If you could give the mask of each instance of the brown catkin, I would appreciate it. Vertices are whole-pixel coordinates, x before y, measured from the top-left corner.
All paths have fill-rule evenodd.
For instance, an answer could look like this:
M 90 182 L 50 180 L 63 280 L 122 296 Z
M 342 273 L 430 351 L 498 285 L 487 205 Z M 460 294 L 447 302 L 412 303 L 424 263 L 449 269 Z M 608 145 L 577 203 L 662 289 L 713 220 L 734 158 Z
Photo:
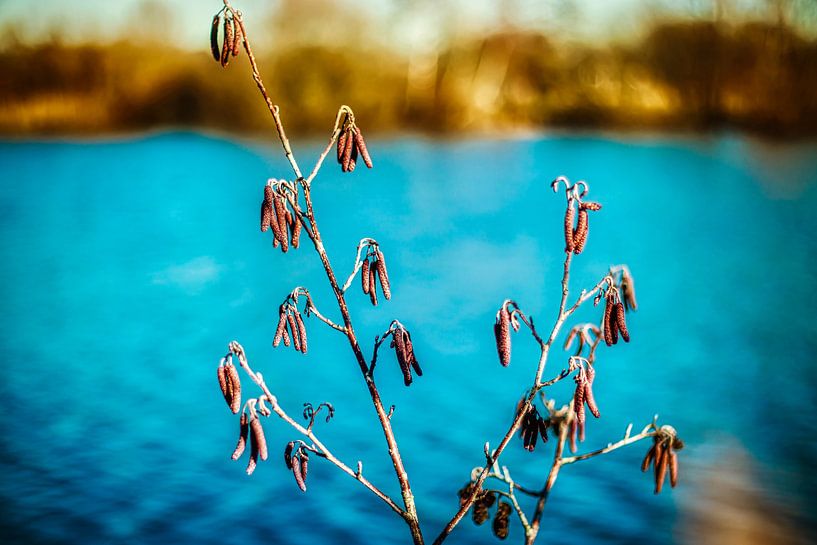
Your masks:
M 603 327 L 604 339 L 607 346 L 612 346 L 613 342 L 612 331 L 613 328 L 611 323 L 613 306 L 614 306 L 610 297 L 607 297 L 605 306 L 604 315 L 604 323 Z
M 621 335 L 625 342 L 630 342 L 630 336 L 626 326 L 625 310 L 623 304 L 620 302 L 615 304 L 615 312 L 616 318 L 615 323 L 617 330 L 621 332 Z
M 308 474 L 308 466 L 309 456 L 306 450 L 301 450 L 301 471 L 304 482 L 306 481 Z
M 393 333 L 395 353 L 397 358 L 398 363 L 404 378 L 404 383 L 406 386 L 410 386 L 412 379 L 405 342 L 405 339 L 403 335 L 403 330 L 397 328 Z
M 228 64 L 232 49 L 233 37 L 233 25 L 232 18 L 225 16 L 223 28 L 223 39 L 220 62 L 222 67 L 226 67 Z
M 510 314 L 504 307 L 500 309 L 498 318 L 494 326 L 494 330 L 498 354 L 501 365 L 506 367 L 510 364 L 511 354 L 510 323 Z
M 585 419 L 584 402 L 584 393 L 587 380 L 583 373 L 580 373 L 574 377 L 574 379 L 576 386 L 574 393 L 574 401 L 573 408 L 576 414 L 576 418 L 579 424 L 583 424 Z
M 656 450 L 656 446 L 654 443 L 648 450 L 642 462 L 641 467 L 641 472 L 646 472 L 649 468 L 654 458 Z
M 300 312 L 296 310 L 295 313 L 296 325 L 297 325 L 300 337 L 300 350 L 303 354 L 307 354 L 307 336 L 305 326 Z
M 220 14 L 216 14 L 213 18 L 210 33 L 210 42 L 211 52 L 213 57 L 216 62 L 220 62 L 221 56 L 218 43 L 218 34 L 221 23 L 221 18 Z
M 279 207 L 278 203 L 279 199 L 274 193 L 271 187 L 269 186 L 270 200 L 270 227 L 272 228 L 274 236 L 274 244 L 277 248 L 277 243 L 281 243 L 281 240 L 285 239 L 286 231 L 281 229 L 281 223 L 278 218 L 279 208 L 283 214 L 283 207 Z M 265 199 L 267 190 L 265 188 Z
M 268 456 L 268 450 L 262 426 L 258 418 L 253 418 L 250 423 L 251 432 L 253 437 L 253 441 L 257 444 L 257 446 L 261 460 L 267 460 Z
M 678 464 L 677 455 L 670 446 L 669 451 L 669 457 L 668 461 L 671 487 L 674 488 L 676 487 L 678 479 Z
M 352 150 L 349 165 L 348 171 L 353 172 L 356 167 L 358 156 L 358 148 L 354 138 L 354 135 L 358 129 L 354 128 L 352 132 L 352 136 L 349 137 L 352 138 Z
M 341 130 L 340 134 L 337 141 L 337 162 L 342 165 L 345 151 L 345 148 L 348 136 L 346 130 Z
M 356 146 L 360 153 L 367 167 L 371 169 L 373 165 L 370 157 L 363 137 L 361 132 L 358 127 L 355 136 L 355 142 Z
M 255 434 L 253 432 L 250 436 L 250 455 L 248 463 L 246 470 L 247 475 L 251 475 L 254 471 L 256 469 L 259 451 L 258 444 L 255 438 Z
M 296 351 L 301 351 L 300 337 L 300 333 L 297 327 L 297 324 L 293 315 L 293 312 L 288 312 L 287 317 L 290 332 L 292 336 L 293 344 Z
M 236 19 L 234 19 L 234 36 L 232 44 L 232 56 L 235 57 L 239 55 L 240 49 L 243 43 L 243 37 L 242 26 L 240 22 Z
M 603 207 L 600 203 L 589 201 L 585 201 L 580 204 L 580 210 L 598 211 Z
M 281 195 L 275 194 L 273 200 L 274 207 L 278 224 L 278 231 L 276 231 L 276 236 L 279 236 L 279 240 L 281 244 L 282 250 L 285 254 L 288 250 L 287 230 L 286 217 L 286 209 L 283 197 Z
M 589 229 L 589 224 L 588 213 L 585 209 L 580 209 L 578 215 L 577 226 L 573 233 L 574 245 L 573 251 L 576 255 L 581 254 L 586 243 Z
M 577 425 L 576 418 L 572 418 L 568 426 L 568 434 L 569 444 L 571 452 L 575 453 L 577 450 L 576 436 L 577 434 Z
M 284 459 L 286 467 L 291 470 L 292 468 L 292 462 L 291 458 L 293 449 L 295 444 L 292 440 L 287 445 L 285 449 L 284 455 Z
M 475 487 L 474 483 L 468 482 L 464 487 L 459 490 L 457 494 L 459 499 L 459 503 L 460 507 L 464 506 L 468 499 L 468 498 L 473 491 Z
M 293 222 L 291 226 L 292 232 L 291 239 L 291 243 L 292 247 L 296 249 L 299 247 L 299 243 L 302 227 L 301 223 L 297 217 L 293 217 Z
M 389 301 L 391 297 L 390 284 L 387 271 L 385 259 L 383 254 L 379 247 L 376 250 L 376 260 L 375 262 L 378 276 L 384 297 Z
M 224 365 L 220 365 L 217 369 L 217 373 L 219 385 L 221 391 L 226 402 L 228 406 L 231 406 L 231 397 L 227 382 L 227 374 L 226 369 Z
M 569 199 L 567 207 L 564 222 L 564 232 L 566 245 L 564 250 L 569 253 L 573 251 L 574 249 L 573 226 L 575 214 L 575 210 L 572 199 Z
M 364 258 L 361 269 L 361 278 L 362 286 L 364 294 L 368 294 L 370 287 L 370 278 L 369 280 L 370 270 L 368 258 Z
M 369 294 L 371 303 L 375 306 L 377 305 L 376 282 L 377 267 L 377 263 L 375 261 L 370 268 L 369 275 Z
M 584 391 L 584 399 L 588 408 L 595 418 L 599 418 L 601 415 L 594 398 L 592 387 L 595 377 L 595 370 L 591 364 L 586 367 L 587 379 Z
M 423 373 L 414 351 L 410 333 L 407 330 L 406 335 L 406 342 L 407 350 L 409 354 L 410 358 L 409 362 L 417 376 L 422 376 Z
M 351 127 L 346 129 L 346 136 L 342 159 L 341 162 L 343 172 L 349 172 L 353 148 L 354 147 L 353 136 Z
M 234 451 L 231 457 L 234 461 L 239 459 L 245 450 L 249 429 L 248 419 L 246 413 L 242 413 L 240 419 L 240 435 Z
M 235 366 L 231 364 L 225 366 L 228 382 L 231 392 L 230 407 L 233 414 L 238 414 L 241 406 L 241 387 L 239 374 Z
M 264 200 L 261 205 L 260 218 L 260 228 L 261 232 L 266 232 L 269 228 L 272 213 L 271 204 Z
M 283 307 L 279 307 L 279 320 L 274 337 L 273 342 L 274 348 L 279 346 L 285 332 L 286 322 L 286 314 Z
M 503 540 L 507 538 L 509 530 L 509 517 L 512 508 L 510 504 L 506 502 L 499 502 L 495 516 L 492 523 L 492 530 L 494 535 L 501 540 Z
M 630 310 L 637 311 L 637 303 L 635 294 L 634 281 L 632 277 L 625 271 L 622 276 L 621 289 L 623 296 L 623 301 L 625 306 L 625 310 L 629 311 Z
M 666 476 L 669 451 L 669 447 L 662 449 L 660 453 L 656 455 L 655 478 L 655 494 L 659 494 L 661 492 Z
M 283 342 L 285 347 L 289 347 L 291 344 L 290 336 L 286 328 L 285 327 L 283 334 Z
M 293 216 L 289 209 L 285 209 L 285 219 L 286 231 L 285 231 L 288 235 L 290 242 L 293 228 Z
M 302 492 L 306 492 L 306 485 L 302 473 L 300 457 L 294 456 L 291 459 L 292 470 L 296 483 Z

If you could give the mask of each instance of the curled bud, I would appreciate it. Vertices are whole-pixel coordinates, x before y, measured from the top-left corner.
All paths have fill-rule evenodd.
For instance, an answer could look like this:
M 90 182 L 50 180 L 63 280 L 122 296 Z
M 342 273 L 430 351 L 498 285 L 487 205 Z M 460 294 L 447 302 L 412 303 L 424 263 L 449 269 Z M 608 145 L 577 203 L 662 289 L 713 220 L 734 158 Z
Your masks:
M 510 323 L 510 314 L 504 306 L 498 312 L 494 328 L 495 337 L 500 364 L 506 367 L 510 364 L 511 354 Z
M 254 442 L 256 443 L 261 460 L 267 460 L 268 456 L 268 450 L 262 426 L 258 418 L 253 418 L 250 423 L 250 426 Z
M 231 457 L 234 461 L 239 459 L 243 453 L 245 449 L 248 436 L 249 428 L 248 419 L 246 413 L 242 413 L 240 419 L 240 435 L 237 444 L 233 453 Z
M 363 261 L 361 270 L 362 278 L 362 286 L 364 294 L 368 294 L 370 289 L 370 270 L 368 258 L 365 258 Z
M 283 305 L 279 308 L 279 320 L 274 337 L 273 342 L 274 348 L 279 346 L 285 332 L 286 322 L 286 314 Z
M 564 232 L 566 245 L 564 250 L 569 253 L 574 251 L 573 224 L 574 223 L 575 211 L 573 199 L 570 199 L 567 206 L 564 222 Z
M 625 342 L 629 342 L 630 338 L 626 325 L 625 310 L 623 304 L 620 302 L 616 303 L 614 311 L 616 316 L 615 323 L 617 331 L 621 331 L 621 335 Z
M 376 259 L 375 263 L 379 279 L 384 296 L 388 301 L 391 296 L 390 285 L 384 256 L 379 247 L 376 250 Z
M 583 209 L 579 210 L 577 225 L 573 233 L 574 248 L 573 251 L 576 255 L 581 254 L 585 246 L 588 234 L 589 228 L 588 212 Z
M 220 62 L 221 56 L 218 43 L 218 34 L 221 23 L 221 18 L 220 14 L 216 14 L 213 18 L 210 33 L 210 42 L 211 52 L 213 57 L 216 62 Z
M 227 380 L 228 390 L 230 394 L 230 407 L 233 414 L 237 414 L 239 412 L 241 405 L 241 389 L 240 378 L 237 370 L 234 365 L 230 364 L 225 365 L 225 370 L 227 374 Z
M 355 134 L 355 141 L 356 147 L 359 151 L 367 167 L 371 169 L 373 165 L 370 157 L 363 137 L 361 132 L 359 128 L 357 128 Z
M 306 492 L 306 487 L 304 478 L 302 472 L 301 461 L 298 456 L 292 456 L 291 461 L 292 470 L 296 483 L 302 492 Z

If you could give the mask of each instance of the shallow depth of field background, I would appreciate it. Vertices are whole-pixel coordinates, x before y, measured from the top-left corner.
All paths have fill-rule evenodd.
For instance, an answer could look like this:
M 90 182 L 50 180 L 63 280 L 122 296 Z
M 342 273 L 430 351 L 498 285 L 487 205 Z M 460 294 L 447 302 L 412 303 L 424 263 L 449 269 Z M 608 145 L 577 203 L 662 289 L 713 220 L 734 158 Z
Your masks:
M 351 104 L 367 137 L 376 168 L 345 175 L 329 160 L 314 184 L 315 211 L 337 276 L 346 278 L 360 237 L 376 237 L 387 255 L 394 297 L 372 308 L 356 281 L 347 296 L 364 353 L 394 317 L 410 327 L 425 375 L 405 389 L 391 350 L 382 351 L 376 378 L 386 405 L 396 404 L 393 423 L 416 496 L 424 533 L 431 540 L 458 507 L 456 492 L 483 458 L 482 446 L 503 436 L 517 400 L 535 373 L 536 345 L 523 333 L 514 335 L 511 367 L 498 365 L 492 334 L 493 315 L 504 297 L 512 297 L 547 330 L 555 317 L 560 292 L 563 198 L 548 189 L 557 174 L 588 181 L 603 210 L 592 216 L 587 250 L 573 262 L 572 294 L 596 283 L 610 264 L 627 263 L 635 276 L 640 309 L 628 317 L 632 343 L 600 348 L 596 392 L 603 418 L 589 422 L 585 451 L 618 439 L 630 421 L 639 430 L 657 413 L 685 439 L 679 487 L 654 497 L 651 478 L 638 470 L 648 442 L 563 469 L 544 514 L 541 543 L 787 544 L 808 542 L 817 526 L 813 498 L 817 460 L 815 437 L 817 228 L 816 2 L 715 1 L 515 2 L 444 3 L 280 2 L 271 7 L 251 0 L 240 4 L 260 53 L 260 68 L 282 110 L 302 170 L 310 170 L 341 103 Z M 304 402 L 332 401 L 337 418 L 316 428 L 323 441 L 351 467 L 360 458 L 366 476 L 397 499 L 400 493 L 362 379 L 343 336 L 308 318 L 309 355 L 270 346 L 278 304 L 295 285 L 308 286 L 322 312 L 339 321 L 320 263 L 308 243 L 283 256 L 257 228 L 258 207 L 266 178 L 291 176 L 242 54 L 224 71 L 208 58 L 207 31 L 218 2 L 97 3 L 65 7 L 45 1 L 34 18 L 21 1 L 0 2 L 0 25 L 8 26 L 0 48 L 0 327 L 5 373 L 0 385 L 0 534 L 4 543 L 84 544 L 409 542 L 405 524 L 355 481 L 313 456 L 305 495 L 280 460 L 285 443 L 298 436 L 276 418 L 264 421 L 271 457 L 248 479 L 242 462 L 229 461 L 239 427 L 219 394 L 214 370 L 229 340 L 239 340 L 288 413 L 298 415 Z M 546 477 L 554 441 L 528 454 L 515 439 L 502 459 L 519 482 L 538 488 Z M 453 544 L 496 542 L 489 529 L 464 520 L 449 540 Z M 567 354 L 554 349 L 545 376 L 558 375 Z M 560 404 L 569 401 L 571 382 L 550 390 Z M 589 306 L 575 320 L 598 320 L 600 310 Z M 509 541 L 520 542 L 522 529 L 513 518 Z

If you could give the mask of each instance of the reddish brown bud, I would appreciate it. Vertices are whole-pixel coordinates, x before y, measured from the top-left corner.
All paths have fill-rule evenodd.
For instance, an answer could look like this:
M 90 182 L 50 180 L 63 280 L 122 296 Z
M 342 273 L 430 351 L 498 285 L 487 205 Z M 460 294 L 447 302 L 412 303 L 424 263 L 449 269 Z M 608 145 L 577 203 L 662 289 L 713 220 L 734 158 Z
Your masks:
M 292 337 L 294 347 L 297 351 L 301 351 L 301 337 L 293 312 L 287 312 L 287 319 L 289 327 Z
M 258 417 L 251 420 L 250 424 L 253 440 L 257 446 L 261 460 L 267 460 L 268 454 L 267 446 L 262 426 Z
M 307 336 L 304 322 L 300 313 L 296 308 L 295 314 L 295 318 L 300 338 L 300 351 L 305 354 L 307 353 Z
M 586 369 L 587 379 L 584 391 L 584 399 L 588 408 L 595 418 L 600 418 L 600 412 L 595 401 L 592 388 L 593 382 L 595 378 L 595 371 L 592 365 L 588 365 Z
M 228 65 L 233 43 L 234 31 L 232 19 L 225 16 L 223 28 L 223 39 L 220 62 L 222 67 L 226 67 Z
M 651 464 L 653 462 L 656 450 L 656 446 L 654 443 L 648 450 L 642 462 L 641 467 L 642 472 L 646 472 Z
M 221 23 L 221 19 L 220 14 L 216 14 L 213 18 L 211 27 L 210 36 L 210 42 L 211 52 L 213 57 L 216 62 L 220 62 L 221 56 L 218 43 L 218 33 Z
M 239 55 L 240 49 L 243 43 L 243 35 L 242 26 L 239 21 L 234 19 L 234 36 L 232 44 L 232 55 L 235 57 Z
M 384 296 L 389 301 L 391 296 L 390 285 L 384 256 L 379 247 L 376 250 L 376 259 L 375 263 L 379 279 Z
M 668 461 L 671 487 L 674 488 L 676 487 L 678 479 L 678 464 L 677 455 L 670 446 L 669 451 L 669 457 Z
M 510 320 L 510 314 L 504 306 L 500 310 L 494 328 L 495 337 L 500 364 L 506 367 L 509 365 L 511 357 Z
M 570 252 L 574 251 L 573 224 L 574 223 L 575 211 L 572 198 L 568 203 L 565 215 L 564 224 L 564 232 L 566 245 L 565 250 L 566 252 Z
M 249 427 L 248 420 L 246 413 L 242 413 L 240 419 L 240 435 L 237 444 L 233 453 L 231 457 L 233 461 L 234 460 L 238 460 L 243 453 L 245 449 L 246 443 L 248 436 Z
M 303 493 L 306 491 L 306 487 L 304 479 L 302 474 L 301 461 L 298 456 L 292 456 L 291 461 L 292 470 L 296 483 Z
M 279 320 L 274 337 L 273 342 L 274 348 L 279 346 L 285 332 L 286 322 L 286 313 L 283 308 L 284 307 L 279 307 Z
M 279 238 L 282 250 L 285 254 L 288 250 L 287 230 L 286 217 L 286 209 L 283 197 L 277 194 L 275 194 L 273 198 L 273 203 L 275 211 L 275 216 L 278 223 L 278 230 L 274 232 Z
M 348 136 L 347 132 L 345 130 L 341 130 L 340 134 L 337 141 L 337 162 L 342 165 Z
M 371 302 L 375 307 L 377 305 L 376 282 L 377 268 L 377 264 L 375 261 L 370 268 L 369 275 L 369 294 Z
M 589 201 L 585 201 L 580 204 L 580 210 L 598 211 L 603 207 L 600 203 Z
M 234 365 L 229 364 L 224 366 L 226 368 L 228 389 L 230 393 L 230 407 L 233 414 L 237 414 L 239 412 L 241 405 L 241 391 L 240 378 L 237 370 Z
M 369 279 L 370 271 L 368 257 L 363 260 L 361 271 L 362 277 L 362 286 L 364 294 L 368 294 L 370 287 L 370 277 Z
M 352 131 L 351 127 L 346 129 L 346 137 L 344 149 L 342 158 L 341 163 L 343 172 L 347 172 L 350 171 L 350 166 L 354 145 Z
M 367 167 L 371 169 L 373 165 L 370 157 L 363 137 L 361 132 L 359 128 L 357 128 L 355 134 L 355 141 L 356 147 L 359 151 Z
M 284 459 L 286 467 L 291 470 L 292 468 L 292 462 L 291 458 L 293 449 L 295 444 L 292 440 L 287 445 L 285 449 L 284 455 Z
M 620 302 L 615 305 L 615 314 L 616 316 L 615 323 L 617 330 L 621 332 L 621 335 L 625 342 L 629 342 L 630 338 L 626 325 L 625 310 L 623 304 Z
M 577 225 L 573 233 L 574 247 L 573 252 L 577 255 L 582 253 L 587 239 L 589 228 L 588 212 L 583 209 L 579 210 Z

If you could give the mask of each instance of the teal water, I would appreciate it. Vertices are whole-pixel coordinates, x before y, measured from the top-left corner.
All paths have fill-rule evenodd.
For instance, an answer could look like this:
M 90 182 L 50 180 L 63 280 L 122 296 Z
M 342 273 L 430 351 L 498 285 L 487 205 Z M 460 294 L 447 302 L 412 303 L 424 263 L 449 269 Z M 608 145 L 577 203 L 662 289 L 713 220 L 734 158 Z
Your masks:
M 555 317 L 560 288 L 563 200 L 547 187 L 556 174 L 587 180 L 604 209 L 593 217 L 587 250 L 575 261 L 572 289 L 593 285 L 612 263 L 627 263 L 636 277 L 640 308 L 629 320 L 633 342 L 600 352 L 596 391 L 603 418 L 590 423 L 585 450 L 619 439 L 628 422 L 644 426 L 655 412 L 677 428 L 689 447 L 681 453 L 681 485 L 656 497 L 639 467 L 645 444 L 563 469 L 547 508 L 540 539 L 544 543 L 688 543 L 700 505 L 716 491 L 713 479 L 750 460 L 749 490 L 802 531 L 816 527 L 812 504 L 817 456 L 815 413 L 817 280 L 817 145 L 765 145 L 737 137 L 690 138 L 557 135 L 532 139 L 445 141 L 405 138 L 370 142 L 376 169 L 343 176 L 332 162 L 314 184 L 315 209 L 330 259 L 341 277 L 348 275 L 358 240 L 369 235 L 381 242 L 389 262 L 394 298 L 373 308 L 355 286 L 348 297 L 363 350 L 396 317 L 410 328 L 425 374 L 406 390 L 392 355 L 385 352 L 376 377 L 386 405 L 396 404 L 393 423 L 415 491 L 424 531 L 431 539 L 458 507 L 455 493 L 482 459 L 482 445 L 504 434 L 516 400 L 534 373 L 536 350 L 530 339 L 515 335 L 513 363 L 505 370 L 497 364 L 492 334 L 493 315 L 503 298 L 512 297 L 544 327 Z M 340 321 L 319 263 L 309 245 L 283 256 L 256 227 L 264 180 L 289 174 L 277 147 L 188 134 L 168 134 L 107 142 L 0 143 L 0 302 L 4 378 L 0 383 L 0 531 L 3 543 L 277 543 L 408 542 L 404 524 L 348 476 L 313 458 L 307 491 L 301 495 L 279 457 L 294 432 L 277 420 L 264 422 L 272 457 L 248 479 L 241 464 L 229 461 L 238 430 L 215 385 L 215 368 L 229 340 L 238 339 L 290 414 L 298 415 L 304 402 L 332 401 L 337 418 L 317 428 L 324 442 L 352 467 L 361 458 L 366 476 L 396 498 L 399 492 L 362 379 L 342 336 L 310 319 L 310 355 L 270 347 L 277 305 L 295 285 L 308 286 L 323 313 Z M 550 448 L 527 453 L 515 442 L 503 459 L 519 482 L 540 487 L 549 466 Z M 449 543 L 493 543 L 490 529 L 464 520 Z M 295 145 L 302 169 L 309 169 L 320 143 Z M 565 360 L 556 350 L 545 375 L 556 375 Z M 598 309 L 580 311 L 577 320 L 596 319 Z M 522 528 L 513 520 L 510 539 L 519 543 Z M 552 391 L 566 403 L 570 385 Z

